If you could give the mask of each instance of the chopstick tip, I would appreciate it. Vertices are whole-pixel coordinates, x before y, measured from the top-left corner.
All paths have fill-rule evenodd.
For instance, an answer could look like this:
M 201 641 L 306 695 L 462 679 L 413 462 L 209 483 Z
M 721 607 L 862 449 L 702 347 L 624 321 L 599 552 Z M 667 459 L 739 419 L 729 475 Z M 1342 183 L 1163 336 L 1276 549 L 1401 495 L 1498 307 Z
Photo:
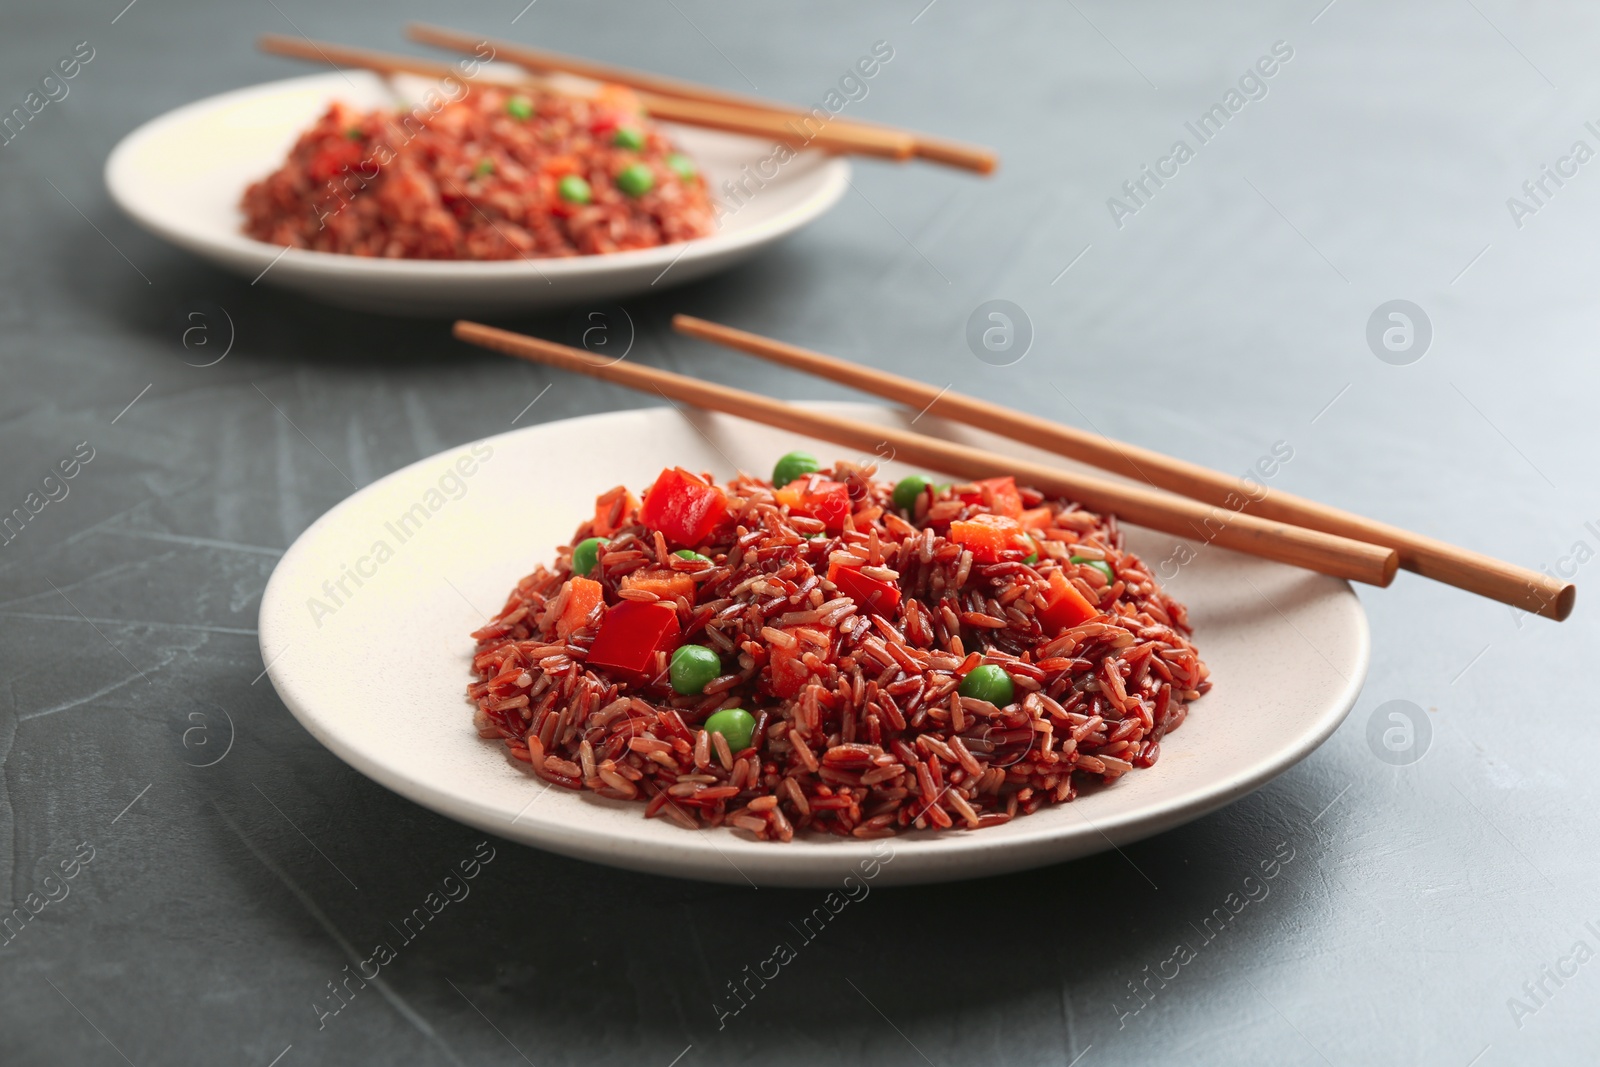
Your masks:
M 1382 589 L 1390 586 L 1397 575 L 1399 569 L 1400 553 L 1396 550 L 1390 548 L 1382 566 L 1382 581 L 1378 584 Z
M 1571 614 L 1575 606 L 1576 588 L 1574 583 L 1566 583 L 1559 591 L 1554 601 L 1552 617 L 1555 621 L 1565 621 Z

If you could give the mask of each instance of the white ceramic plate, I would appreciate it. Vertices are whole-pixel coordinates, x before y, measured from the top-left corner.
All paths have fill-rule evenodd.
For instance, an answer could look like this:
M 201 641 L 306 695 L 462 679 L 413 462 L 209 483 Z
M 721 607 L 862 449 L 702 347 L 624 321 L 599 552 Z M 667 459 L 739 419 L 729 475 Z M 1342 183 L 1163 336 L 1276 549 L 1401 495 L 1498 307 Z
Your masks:
M 243 236 L 239 201 L 247 185 L 278 168 L 295 140 L 336 98 L 364 108 L 394 105 L 397 96 L 388 83 L 369 72 L 349 71 L 291 79 L 225 93 L 174 110 L 143 125 L 122 140 L 107 159 L 105 178 L 112 198 L 139 226 L 232 272 L 343 306 L 407 315 L 453 315 L 516 312 L 624 297 L 683 283 L 724 268 L 819 217 L 839 199 L 848 183 L 849 163 L 814 152 L 803 153 L 781 167 L 776 176 L 735 211 L 725 214 L 720 230 L 710 237 L 660 248 L 575 258 L 486 262 L 393 260 L 281 248 Z M 713 188 L 772 155 L 772 145 L 759 139 L 670 124 L 671 136 L 696 160 Z
M 277 692 L 300 722 L 336 755 L 381 784 L 442 814 L 513 840 L 600 863 L 670 875 L 736 883 L 835 886 L 883 843 L 804 834 L 788 844 L 763 843 L 729 829 L 692 831 L 642 815 L 643 805 L 548 788 L 497 744 L 477 737 L 465 693 L 474 643 L 467 635 L 502 605 L 514 582 L 553 552 L 592 511 L 594 496 L 616 484 L 645 487 L 666 463 L 733 475 L 733 465 L 765 473 L 780 454 L 800 446 L 828 458 L 842 450 L 733 418 L 664 408 L 603 414 L 522 429 L 422 460 L 357 492 L 318 520 L 287 551 L 268 582 L 260 613 L 261 650 Z M 1357 697 L 1368 666 L 1368 630 L 1361 604 L 1345 582 L 1211 547 L 1198 552 L 1167 586 L 1190 607 L 1200 650 L 1216 684 L 1163 743 L 1159 763 L 1079 799 L 982 831 L 911 834 L 892 839 L 893 859 L 876 874 L 880 884 L 929 882 L 995 874 L 1071 859 L 1173 828 L 1251 792 L 1309 754 L 1338 727 Z M 1175 538 L 1134 530 L 1128 540 L 1153 567 L 1173 553 Z M 1031 459 L 1043 454 L 976 431 L 951 427 L 933 431 Z M 864 405 L 821 405 L 885 423 L 905 423 L 897 413 Z M 890 464 L 886 477 L 911 473 Z

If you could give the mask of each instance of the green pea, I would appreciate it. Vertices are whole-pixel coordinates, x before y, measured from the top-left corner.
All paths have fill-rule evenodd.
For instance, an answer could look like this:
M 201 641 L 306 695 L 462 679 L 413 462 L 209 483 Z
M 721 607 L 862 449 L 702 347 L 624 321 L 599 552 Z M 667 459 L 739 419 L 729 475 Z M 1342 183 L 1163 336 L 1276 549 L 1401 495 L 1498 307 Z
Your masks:
M 621 127 L 616 130 L 613 136 L 612 143 L 616 146 L 635 151 L 642 149 L 646 143 L 643 133 L 637 129 L 628 127 Z
M 754 734 L 755 718 L 748 712 L 739 708 L 726 708 L 713 714 L 705 721 L 704 728 L 709 732 L 722 734 L 728 745 L 731 752 L 737 753 L 749 747 Z
M 959 695 L 985 701 L 999 707 L 1008 705 L 1013 701 L 1014 686 L 1011 678 L 1003 669 L 995 665 L 983 664 L 970 671 L 959 685 Z
M 509 115 L 520 120 L 526 120 L 532 117 L 534 110 L 532 101 L 528 98 L 523 96 L 513 96 L 507 101 L 506 110 Z
M 1102 573 L 1109 584 L 1116 580 L 1115 573 L 1112 567 L 1103 560 L 1090 559 L 1086 557 L 1073 555 L 1069 561 L 1075 564 L 1085 564 Z
M 802 476 L 819 470 L 821 466 L 818 460 L 811 454 L 799 451 L 794 451 L 784 455 L 774 466 L 772 480 L 774 487 L 784 487 Z
M 558 183 L 558 194 L 564 200 L 571 203 L 584 204 L 590 203 L 592 199 L 592 191 L 588 182 L 580 176 L 574 175 L 565 175 Z
M 615 177 L 615 183 L 620 190 L 630 197 L 639 197 L 650 191 L 654 184 L 654 175 L 648 166 L 642 163 L 634 163 L 623 170 Z
M 698 172 L 694 162 L 686 156 L 680 153 L 673 153 L 666 158 L 666 165 L 682 179 L 686 181 L 693 179 Z
M 913 511 L 917 500 L 931 483 L 930 479 L 920 474 L 909 476 L 899 481 L 893 490 L 892 497 L 894 504 L 901 509 L 907 511 Z
M 680 549 L 673 554 L 680 558 L 691 561 L 702 561 L 708 564 L 714 562 L 708 557 L 689 549 Z
M 672 688 L 682 695 L 696 695 L 702 693 L 707 685 L 720 675 L 722 667 L 719 655 L 709 647 L 696 644 L 685 644 L 675 650 L 670 660 L 669 675 Z
M 599 546 L 609 543 L 604 539 L 593 536 L 580 542 L 574 549 L 572 555 L 572 571 L 575 576 L 588 577 L 597 566 Z
M 479 176 L 486 176 L 492 173 L 495 169 L 493 160 L 485 159 L 479 162 L 474 169 L 474 173 Z

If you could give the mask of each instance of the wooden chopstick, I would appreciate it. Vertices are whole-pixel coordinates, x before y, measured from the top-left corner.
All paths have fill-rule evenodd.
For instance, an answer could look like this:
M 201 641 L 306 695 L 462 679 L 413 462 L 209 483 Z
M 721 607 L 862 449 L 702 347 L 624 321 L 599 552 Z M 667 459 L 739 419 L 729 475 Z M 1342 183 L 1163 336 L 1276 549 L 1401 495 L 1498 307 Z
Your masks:
M 804 108 L 713 88 L 692 82 L 496 39 L 488 41 L 498 55 L 531 71 L 568 73 L 599 81 L 625 85 L 659 98 L 668 98 L 778 116 L 784 129 L 792 129 L 791 123 L 812 117 L 812 113 Z M 999 159 L 993 149 L 910 131 L 895 131 L 907 138 L 908 154 L 986 175 L 995 172 Z M 472 54 L 484 39 L 449 29 L 413 22 L 406 27 L 407 35 L 416 42 Z M 826 128 L 884 132 L 891 128 L 859 120 L 830 117 Z
M 828 124 L 813 135 L 796 126 L 792 118 L 778 113 L 658 95 L 636 90 L 634 94 L 649 115 L 657 119 L 771 138 L 789 145 L 798 151 L 809 147 L 841 154 L 869 155 L 899 161 L 910 159 L 916 146 L 912 136 L 901 131 L 868 127 L 861 124 Z
M 324 63 L 334 67 L 364 69 L 385 75 L 409 74 L 438 79 L 449 77 L 459 80 L 468 80 L 458 65 L 425 58 L 408 56 L 273 33 L 265 33 L 257 37 L 257 48 L 264 53 Z M 547 80 L 529 76 L 515 79 L 483 79 L 492 83 L 511 87 L 527 86 L 545 91 L 555 91 Z
M 1559 621 L 1570 615 L 1575 599 L 1575 586 L 1542 573 L 1282 491 L 1244 486 L 1240 479 L 1186 461 L 998 405 L 740 330 L 689 316 L 676 315 L 673 324 L 678 331 L 822 377 L 921 410 L 1091 464 L 1212 505 L 1243 510 L 1259 516 L 1397 550 L 1401 567 L 1453 586 Z
M 635 94 L 644 110 L 654 118 L 783 141 L 799 148 L 809 147 L 830 152 L 878 156 L 895 160 L 909 159 L 914 146 L 911 136 L 899 131 L 851 126 L 834 128 L 833 124 L 805 140 L 782 115 L 639 93 Z M 263 52 L 344 67 L 366 69 L 387 75 L 404 73 L 439 79 L 450 77 L 471 81 L 454 64 L 276 34 L 265 34 L 258 38 L 258 46 Z M 478 75 L 485 82 L 508 87 L 581 96 L 554 86 L 548 79 L 528 75 L 506 78 Z
M 1010 474 L 1048 494 L 1071 499 L 1097 511 L 1114 513 L 1130 523 L 1335 576 L 1381 586 L 1389 584 L 1395 573 L 1398 555 L 1393 550 L 1257 517 L 1226 512 L 1166 492 L 1038 464 L 901 430 L 789 405 L 763 396 L 634 363 L 599 360 L 586 351 L 461 319 L 452 331 L 461 340 L 530 361 L 566 369 L 709 410 L 718 411 L 857 449 L 877 460 L 889 449 L 896 459 L 968 479 Z

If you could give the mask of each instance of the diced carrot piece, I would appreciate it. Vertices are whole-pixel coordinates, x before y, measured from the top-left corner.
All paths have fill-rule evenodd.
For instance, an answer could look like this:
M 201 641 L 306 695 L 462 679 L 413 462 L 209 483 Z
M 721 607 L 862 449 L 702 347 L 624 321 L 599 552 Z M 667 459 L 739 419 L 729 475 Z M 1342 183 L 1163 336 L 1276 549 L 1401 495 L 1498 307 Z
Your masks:
M 595 91 L 594 99 L 598 105 L 637 115 L 645 113 L 638 96 L 632 88 L 614 83 L 602 83 Z
M 618 486 L 597 497 L 592 532 L 595 537 L 610 537 L 619 529 L 633 522 L 640 504 L 638 498 L 623 486 Z M 616 522 L 612 521 L 613 510 L 616 510 Z M 622 502 L 619 509 L 616 503 L 620 497 Z
M 1017 539 L 1022 535 L 1022 527 L 1016 519 L 997 515 L 982 514 L 970 520 L 958 520 L 950 524 L 950 539 L 972 552 L 974 559 L 982 563 L 995 563 L 1005 558 L 1009 551 L 1014 559 L 1022 559 L 1027 554 Z
M 571 577 L 567 584 L 569 593 L 567 601 L 556 627 L 558 636 L 564 640 L 576 629 L 583 625 L 603 599 L 603 591 L 600 583 L 584 577 Z
M 636 589 L 650 592 L 664 600 L 673 600 L 680 596 L 692 602 L 694 598 L 694 581 L 690 574 L 663 568 L 645 568 L 630 573 L 621 580 L 620 587 L 625 590 Z
M 845 519 L 853 512 L 848 487 L 843 483 L 823 478 L 818 475 L 807 475 L 775 490 L 775 497 L 793 512 L 823 521 L 828 532 L 840 532 L 844 527 Z
M 1053 520 L 1051 509 L 1047 507 L 1040 507 L 1024 510 L 1019 517 L 1019 522 L 1024 529 L 1031 530 L 1042 530 L 1048 528 Z
M 1065 630 L 1096 618 L 1100 613 L 1099 608 L 1085 598 L 1060 570 L 1054 570 L 1048 576 L 1049 588 L 1046 607 L 1037 614 L 1043 627 L 1048 631 L 1058 631 Z

